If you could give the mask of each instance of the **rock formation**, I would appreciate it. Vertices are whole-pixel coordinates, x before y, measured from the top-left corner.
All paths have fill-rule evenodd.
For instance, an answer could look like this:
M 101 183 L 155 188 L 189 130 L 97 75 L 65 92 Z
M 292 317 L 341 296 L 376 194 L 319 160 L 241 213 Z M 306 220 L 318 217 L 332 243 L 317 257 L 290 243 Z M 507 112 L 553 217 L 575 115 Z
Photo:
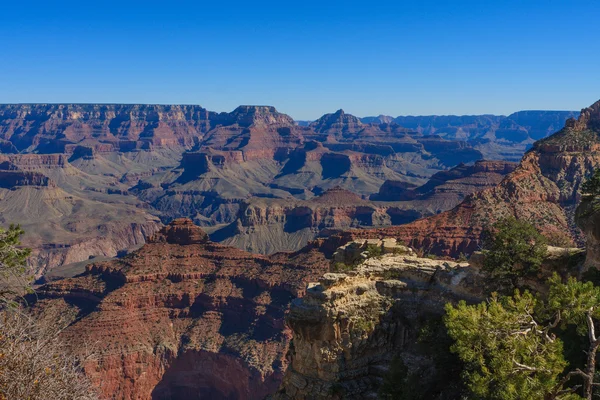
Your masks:
M 211 112 L 199 106 L 174 105 L 22 104 L 0 106 L 0 164 L 7 163 L 0 171 L 0 224 L 21 223 L 26 230 L 25 244 L 34 248 L 33 269 L 38 276 L 53 268 L 98 257 L 111 257 L 141 246 L 144 237 L 175 218 L 189 217 L 206 227 L 237 226 L 231 243 L 259 251 L 296 249 L 326 229 L 372 226 L 402 223 L 446 209 L 480 183 L 453 186 L 452 179 L 439 185 L 431 198 L 420 192 L 416 204 L 389 207 L 364 203 L 355 211 L 348 207 L 347 217 L 337 206 L 333 216 L 327 216 L 327 206 L 318 203 L 318 196 L 338 186 L 364 197 L 376 194 L 384 183 L 421 186 L 433 175 L 463 162 L 476 162 L 493 147 L 498 157 L 509 158 L 523 151 L 522 145 L 493 137 L 447 135 L 438 127 L 426 130 L 407 128 L 387 118 L 366 122 L 341 110 L 324 116 L 311 124 L 302 126 L 270 106 L 241 106 L 228 113 Z M 255 246 L 256 238 L 242 238 L 251 227 L 242 223 L 241 213 L 271 199 L 278 204 L 287 202 L 298 207 L 274 205 L 269 215 L 277 215 L 276 209 L 289 209 L 293 222 L 283 224 L 295 234 L 275 235 L 283 239 L 273 241 L 258 228 L 256 237 L 265 241 Z M 550 121 L 562 119 L 562 113 L 534 114 L 515 119 L 519 131 L 525 125 L 549 129 Z M 307 226 L 305 211 L 318 209 L 310 228 L 297 230 L 294 226 Z M 461 124 L 468 131 L 475 122 L 464 120 L 447 122 L 454 127 Z M 275 244 L 270 249 L 267 239 Z
M 445 302 L 458 298 L 477 299 L 482 294 L 478 284 L 481 278 L 470 266 L 453 263 L 423 259 L 412 256 L 388 255 L 379 260 L 370 260 L 356 270 L 346 273 L 327 273 L 317 283 L 310 286 L 305 297 L 293 303 L 288 320 L 293 332 L 293 345 L 292 360 L 284 379 L 282 388 L 274 397 L 278 399 L 354 399 L 377 398 L 377 391 L 388 369 L 393 356 L 401 353 L 417 362 L 426 363 L 415 349 L 420 317 L 427 314 L 441 315 Z
M 413 189 L 394 191 L 399 186 L 408 186 L 397 181 L 386 181 L 375 198 L 382 201 L 369 201 L 338 187 L 328 190 L 321 195 L 307 200 L 283 199 L 252 199 L 241 202 L 238 217 L 234 222 L 212 233 L 211 238 L 249 251 L 267 254 L 285 250 L 298 250 L 311 240 L 343 229 L 377 227 L 405 224 L 420 218 L 438 213 L 450 209 L 460 203 L 467 195 L 497 185 L 505 175 L 517 166 L 509 162 L 493 162 L 481 161 L 471 166 L 461 165 L 449 171 L 435 174 L 427 184 Z
M 88 350 L 93 354 L 84 365 L 86 373 L 109 399 L 171 399 L 175 398 L 248 399 L 261 399 L 276 390 L 286 369 L 290 334 L 284 323 L 284 315 L 291 300 L 304 293 L 307 282 L 315 280 L 328 270 L 329 263 L 321 254 L 309 251 L 295 254 L 280 254 L 269 257 L 255 255 L 208 241 L 206 234 L 189 220 L 176 220 L 151 237 L 141 249 L 123 258 L 113 261 L 87 265 L 85 274 L 47 284 L 38 289 L 34 310 L 41 313 L 51 308 L 65 311 L 74 310 L 78 318 L 62 333 L 75 350 L 84 353 Z
M 144 238 L 160 228 L 160 220 L 144 210 L 139 201 L 130 198 L 103 180 L 96 181 L 69 163 L 66 156 L 57 154 L 47 155 L 32 154 L 0 155 L 0 224 L 19 223 L 27 233 L 22 244 L 33 248 L 33 254 L 28 261 L 36 277 L 40 277 L 54 267 L 77 262 L 100 256 L 114 257 L 119 253 L 143 244 Z
M 575 225 L 573 217 L 576 205 L 580 197 L 578 191 L 583 180 L 596 168 L 600 166 L 599 138 L 600 130 L 600 102 L 582 110 L 579 120 L 569 119 L 562 130 L 543 140 L 536 142 L 532 150 L 525 155 L 517 168 L 505 177 L 498 186 L 469 195 L 461 204 L 449 211 L 402 226 L 355 233 L 356 237 L 386 236 L 400 238 L 415 248 L 442 255 L 457 256 L 461 253 L 469 254 L 478 249 L 483 228 L 505 216 L 512 216 L 529 221 L 538 227 L 552 242 L 564 245 L 575 242 L 581 243 L 582 235 Z
M 198 106 L 125 105 L 61 104 L 38 104 L 24 105 L 5 105 L 0 108 L 0 139 L 11 143 L 14 151 L 35 151 L 41 153 L 72 153 L 77 145 L 86 145 L 100 151 L 128 150 L 156 145 L 160 146 L 169 145 L 190 146 L 194 144 L 194 136 L 199 136 L 210 129 L 211 119 L 216 115 Z
M 461 300 L 477 303 L 487 297 L 493 282 L 477 263 L 461 263 L 417 257 L 413 251 L 396 243 L 395 239 L 371 239 L 352 242 L 338 249 L 334 259 L 344 263 L 357 264 L 356 255 L 371 247 L 380 248 L 382 255 L 360 260 L 357 266 L 342 273 L 327 273 L 316 283 L 310 283 L 305 297 L 293 301 L 287 321 L 293 331 L 293 347 L 291 351 L 291 361 L 280 389 L 272 398 L 280 400 L 323 399 L 377 399 L 378 390 L 389 371 L 393 359 L 401 358 L 410 371 L 424 371 L 419 376 L 420 384 L 425 386 L 437 384 L 432 380 L 437 372 L 444 376 L 449 371 L 435 371 L 439 366 L 422 345 L 422 328 L 441 323 L 445 303 Z M 573 258 L 580 259 L 581 250 L 549 248 L 549 254 L 538 276 L 524 283 L 528 286 L 544 290 L 543 283 L 554 272 L 577 274 L 578 266 L 566 267 Z

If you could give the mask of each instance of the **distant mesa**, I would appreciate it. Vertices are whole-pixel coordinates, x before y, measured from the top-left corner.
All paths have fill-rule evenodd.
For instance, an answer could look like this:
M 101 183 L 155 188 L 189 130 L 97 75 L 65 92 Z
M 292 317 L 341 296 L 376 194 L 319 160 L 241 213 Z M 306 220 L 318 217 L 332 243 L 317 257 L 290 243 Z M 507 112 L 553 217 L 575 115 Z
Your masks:
M 394 122 L 394 117 L 389 116 L 385 115 L 381 115 L 377 116 L 373 116 L 360 118 L 361 122 L 369 124 L 390 124 Z
M 199 244 L 206 243 L 208 240 L 208 235 L 199 227 L 195 225 L 191 219 L 185 218 L 180 218 L 174 220 L 169 224 L 161 229 L 158 233 L 149 238 L 148 243 L 164 243 L 184 245 Z
M 316 132 L 325 133 L 342 132 L 340 133 L 355 132 L 361 129 L 364 125 L 360 120 L 360 119 L 350 114 L 347 114 L 341 109 L 331 114 L 326 114 L 317 120 L 310 124 L 310 127 L 314 129 Z
M 246 127 L 257 124 L 262 125 L 289 125 L 293 126 L 295 124 L 293 119 L 287 115 L 278 112 L 275 107 L 269 106 L 258 106 L 244 105 L 236 108 L 230 115 L 233 121 L 241 126 Z

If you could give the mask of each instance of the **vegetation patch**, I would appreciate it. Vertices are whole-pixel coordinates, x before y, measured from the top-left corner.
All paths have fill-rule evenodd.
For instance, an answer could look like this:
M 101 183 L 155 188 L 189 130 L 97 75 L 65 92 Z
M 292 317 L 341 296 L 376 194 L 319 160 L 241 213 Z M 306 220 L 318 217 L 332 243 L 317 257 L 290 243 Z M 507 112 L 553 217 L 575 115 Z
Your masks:
M 535 227 L 527 222 L 518 220 L 512 216 L 500 220 L 484 233 L 484 253 L 485 257 L 483 267 L 492 277 L 502 290 L 509 293 L 517 287 L 519 278 L 536 276 L 547 254 L 547 239 L 537 231 Z
M 445 323 L 449 334 L 455 342 L 451 348 L 466 366 L 462 376 L 472 398 L 489 399 L 582 399 L 591 400 L 597 388 L 596 354 L 600 344 L 600 338 L 596 337 L 595 326 L 600 318 L 600 289 L 589 282 L 579 282 L 573 277 L 564 282 L 555 274 L 549 281 L 549 291 L 547 296 L 535 296 L 529 292 L 515 291 L 513 296 L 500 297 L 494 294 L 488 301 L 475 305 L 468 305 L 463 301 L 456 305 L 447 304 Z M 577 350 L 577 342 L 585 345 Z M 566 347 L 564 338 L 570 338 Z M 579 341 L 572 339 L 579 336 Z

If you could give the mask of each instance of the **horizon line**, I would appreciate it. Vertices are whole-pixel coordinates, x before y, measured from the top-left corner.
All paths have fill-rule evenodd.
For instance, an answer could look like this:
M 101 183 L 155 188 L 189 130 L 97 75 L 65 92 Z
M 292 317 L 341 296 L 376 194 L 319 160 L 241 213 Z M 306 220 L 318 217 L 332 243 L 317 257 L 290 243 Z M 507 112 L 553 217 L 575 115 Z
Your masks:
M 101 106 L 192 106 L 202 108 L 209 112 L 212 112 L 217 114 L 230 113 L 241 107 L 272 107 L 278 113 L 290 116 L 295 122 L 313 122 L 326 115 L 333 114 L 338 111 L 343 110 L 343 108 L 339 108 L 335 111 L 331 112 L 327 112 L 315 119 L 297 119 L 288 114 L 278 111 L 276 106 L 263 104 L 241 104 L 230 111 L 212 111 L 200 104 L 188 103 L 156 103 L 104 102 L 95 103 L 91 102 L 17 102 L 15 103 L 0 103 L 0 107 L 7 106 L 37 105 L 62 106 L 94 105 Z M 478 114 L 403 114 L 395 116 L 385 114 L 360 116 L 353 114 L 345 113 L 356 117 L 360 119 L 367 118 L 389 117 L 394 119 L 408 117 L 473 117 L 482 116 L 507 117 L 513 114 L 523 112 L 563 112 L 580 113 L 582 110 L 550 109 L 524 109 L 505 114 L 484 113 Z

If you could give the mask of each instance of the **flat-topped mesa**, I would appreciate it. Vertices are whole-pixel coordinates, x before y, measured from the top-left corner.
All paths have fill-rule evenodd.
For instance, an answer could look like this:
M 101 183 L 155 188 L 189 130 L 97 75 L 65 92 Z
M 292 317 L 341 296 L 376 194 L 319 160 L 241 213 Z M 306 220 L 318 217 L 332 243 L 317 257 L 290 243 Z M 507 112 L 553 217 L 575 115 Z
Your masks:
M 365 124 L 362 123 L 359 118 L 349 114 L 347 114 L 341 109 L 336 112 L 331 114 L 326 114 L 311 124 L 309 125 L 317 132 L 323 133 L 346 132 L 355 132 L 364 128 Z
M 229 113 L 230 121 L 232 123 L 236 123 L 241 126 L 246 127 L 253 125 L 283 125 L 294 126 L 295 124 L 294 120 L 288 115 L 278 112 L 274 106 L 263 106 L 243 105 L 236 108 L 233 112 Z
M 180 218 L 172 221 L 171 223 L 164 227 L 157 233 L 149 238 L 147 243 L 163 243 L 185 245 L 206 243 L 209 241 L 208 236 L 201 228 L 195 225 L 191 219 L 185 218 Z
M 323 204 L 340 205 L 354 205 L 363 203 L 367 203 L 367 201 L 363 200 L 360 196 L 348 190 L 344 189 L 339 186 L 336 186 L 326 191 L 321 195 L 315 198 L 315 203 Z
M 127 150 L 152 146 L 193 146 L 195 139 L 211 128 L 211 121 L 216 115 L 199 106 L 185 105 L 85 104 L 15 104 L 13 105 L 0 105 L 0 139 L 11 142 L 18 151 L 28 150 L 43 153 L 71 152 L 74 144 L 85 143 L 99 151 Z

